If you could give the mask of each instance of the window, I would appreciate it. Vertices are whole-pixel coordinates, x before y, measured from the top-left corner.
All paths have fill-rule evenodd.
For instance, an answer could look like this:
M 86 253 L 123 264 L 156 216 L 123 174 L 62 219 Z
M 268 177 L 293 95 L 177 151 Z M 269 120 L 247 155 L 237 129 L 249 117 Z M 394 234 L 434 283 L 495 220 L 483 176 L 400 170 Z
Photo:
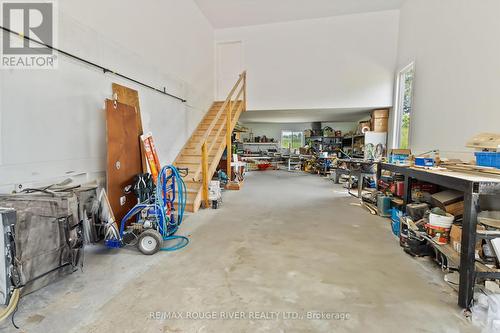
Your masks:
M 414 64 L 413 62 L 398 72 L 397 82 L 396 101 L 396 115 L 394 121 L 394 139 L 393 146 L 394 148 L 407 149 L 409 148 L 409 142 L 410 122 L 411 118 L 413 97 L 414 77 L 415 73 Z
M 297 149 L 303 146 L 303 132 L 295 131 L 283 130 L 281 136 L 281 148 L 288 149 Z

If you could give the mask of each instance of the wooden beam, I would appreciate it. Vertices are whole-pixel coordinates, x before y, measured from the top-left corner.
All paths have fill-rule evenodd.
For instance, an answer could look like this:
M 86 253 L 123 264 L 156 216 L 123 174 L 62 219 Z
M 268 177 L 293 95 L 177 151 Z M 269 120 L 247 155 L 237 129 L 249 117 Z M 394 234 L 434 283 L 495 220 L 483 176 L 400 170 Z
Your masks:
M 231 139 L 232 131 L 231 127 L 232 123 L 231 117 L 232 111 L 232 106 L 233 104 L 231 100 L 229 100 L 227 112 L 226 131 L 226 140 L 227 162 L 227 173 L 229 181 L 233 180 L 232 179 L 231 161 L 232 155 L 232 144 Z
M 202 199 L 206 208 L 210 207 L 209 206 L 208 189 L 209 178 L 208 180 L 208 160 L 207 145 L 206 141 L 205 141 L 202 146 Z

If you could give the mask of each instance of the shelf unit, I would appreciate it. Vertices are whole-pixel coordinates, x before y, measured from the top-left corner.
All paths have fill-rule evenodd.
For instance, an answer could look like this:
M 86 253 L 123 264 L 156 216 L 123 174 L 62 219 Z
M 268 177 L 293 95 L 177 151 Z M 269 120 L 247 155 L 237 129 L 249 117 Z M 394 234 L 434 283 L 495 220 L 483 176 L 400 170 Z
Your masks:
M 252 153 L 256 153 L 263 154 L 267 155 L 269 149 L 274 149 L 279 152 L 280 147 L 280 143 L 278 142 L 244 142 L 239 144 L 241 148 L 245 154 L 247 150 L 251 151 Z
M 344 136 L 342 139 L 342 150 L 348 154 L 352 157 L 361 157 L 361 159 L 364 155 L 363 151 L 365 135 L 363 134 L 356 134 L 358 135 L 354 135 Z
M 306 144 L 311 146 L 315 150 L 313 151 L 319 152 L 320 150 L 324 152 L 338 152 L 342 147 L 342 137 L 340 136 L 329 137 L 325 136 L 311 136 L 305 138 Z M 321 149 L 319 148 L 321 144 Z
M 459 191 L 464 193 L 464 210 L 462 224 L 461 254 L 456 254 L 450 246 L 444 246 L 431 242 L 434 247 L 442 253 L 448 255 L 450 260 L 456 261 L 459 267 L 459 276 L 458 305 L 465 309 L 470 309 L 476 279 L 500 279 L 500 270 L 493 270 L 482 264 L 477 262 L 475 258 L 475 247 L 477 239 L 484 239 L 492 236 L 477 232 L 477 216 L 480 209 L 480 195 L 500 195 L 500 179 L 485 175 L 478 175 L 449 171 L 435 171 L 396 165 L 387 163 L 379 163 L 377 170 L 377 180 L 381 175 L 383 169 L 404 176 L 405 195 L 403 199 L 405 205 L 411 202 L 411 183 L 418 180 L 435 184 L 442 187 Z

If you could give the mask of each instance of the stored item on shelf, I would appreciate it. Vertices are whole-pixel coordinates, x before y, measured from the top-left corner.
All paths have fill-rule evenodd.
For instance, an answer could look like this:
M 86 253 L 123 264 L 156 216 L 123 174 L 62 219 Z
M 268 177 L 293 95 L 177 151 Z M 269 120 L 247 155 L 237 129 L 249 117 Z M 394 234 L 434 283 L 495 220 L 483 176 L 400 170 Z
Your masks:
M 475 152 L 476 162 L 477 166 L 490 167 L 500 169 L 500 152 Z
M 452 190 L 447 190 L 436 193 L 435 193 L 431 196 L 432 204 L 433 206 L 438 207 L 445 211 L 451 210 L 454 207 L 449 207 L 447 210 L 447 207 L 458 202 L 463 201 L 463 192 Z M 463 215 L 463 210 L 462 213 Z
M 424 157 L 416 157 L 415 160 L 415 166 L 422 167 L 433 167 L 435 166 L 435 162 L 434 158 Z
M 403 212 L 395 208 L 394 207 L 391 211 L 391 228 L 394 235 L 399 236 L 400 236 L 400 227 L 401 223 L 400 220 L 403 216 Z
M 372 111 L 372 130 L 375 132 L 387 132 L 388 130 L 388 126 L 389 110 L 385 109 L 381 109 L 383 110 L 376 110 Z
M 445 211 L 456 217 L 460 217 L 463 216 L 464 210 L 464 201 L 458 201 L 460 202 L 453 203 L 445 206 Z
M 406 214 L 411 217 L 412 221 L 418 221 L 424 218 L 425 215 L 428 210 L 429 212 L 429 205 L 426 203 L 411 203 L 406 206 Z
M 462 231 L 462 227 L 463 226 L 454 224 L 451 226 L 450 235 L 450 244 L 456 252 L 460 253 L 461 251 Z M 475 249 L 477 253 L 481 250 L 482 240 L 480 239 L 479 238 L 476 242 Z M 486 229 L 482 226 L 478 225 L 477 228 L 478 231 Z
M 437 193 L 438 191 L 438 186 L 434 184 L 422 182 L 415 182 L 413 183 L 412 184 L 412 188 L 415 188 L 421 190 L 422 192 L 426 192 L 432 194 Z
M 377 211 L 380 216 L 385 217 L 390 217 L 392 213 L 391 206 L 391 198 L 392 197 L 381 194 L 380 193 L 377 197 Z
M 409 231 L 409 230 L 406 218 L 402 215 L 399 219 L 400 223 L 400 234 L 399 232 L 400 246 L 402 247 L 406 247 L 408 243 Z
M 434 227 L 451 228 L 451 226 L 455 218 L 454 216 L 448 213 L 447 212 L 445 216 L 439 215 L 431 211 L 430 215 L 429 216 L 429 225 L 433 226 Z
M 494 228 L 500 229 L 500 211 L 483 211 L 478 214 L 478 222 L 486 226 Z
M 375 160 L 380 161 L 386 154 L 387 133 L 380 133 L 369 131 L 365 133 L 364 148 L 364 159 Z
M 411 230 L 409 230 L 409 236 L 407 242 L 407 247 L 404 248 L 404 252 L 416 257 L 433 256 L 434 252 L 432 248 L 428 243 L 426 239 L 420 238 Z
M 478 150 L 498 151 L 500 146 L 500 134 L 492 133 L 480 133 L 472 138 L 471 140 L 467 142 L 466 147 L 470 148 L 474 148 Z
M 409 164 L 409 158 L 411 154 L 411 150 L 407 149 L 393 149 L 390 151 L 389 158 L 389 163 L 400 165 L 405 165 Z
M 395 192 L 396 196 L 403 197 L 405 194 L 405 189 L 404 182 L 402 181 L 396 181 L 395 184 L 395 189 L 394 194 Z
M 370 131 L 371 129 L 371 125 L 370 121 L 360 121 L 358 126 L 358 130 L 357 133 L 360 134 L 365 134 L 365 133 Z
M 429 224 L 425 224 L 427 234 L 437 243 L 443 245 L 448 243 L 449 242 L 450 234 L 450 228 L 446 228 Z
M 323 128 L 323 136 L 328 137 L 333 137 L 335 133 L 334 130 L 329 126 L 327 126 Z

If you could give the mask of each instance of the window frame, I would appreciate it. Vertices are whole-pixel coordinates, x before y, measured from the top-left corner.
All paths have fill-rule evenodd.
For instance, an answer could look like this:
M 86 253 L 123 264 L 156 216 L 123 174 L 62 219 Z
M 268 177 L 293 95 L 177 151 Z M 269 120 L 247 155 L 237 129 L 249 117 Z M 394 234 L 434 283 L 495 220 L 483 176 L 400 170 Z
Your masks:
M 397 149 L 401 148 L 401 134 L 402 120 L 404 105 L 404 85 L 405 83 L 404 76 L 408 71 L 413 70 L 414 75 L 412 83 L 411 96 L 411 107 L 410 123 L 408 131 L 408 149 L 410 148 L 411 140 L 410 142 L 412 124 L 411 120 L 411 116 L 413 113 L 413 106 L 415 86 L 415 61 L 411 61 L 410 63 L 399 70 L 396 76 L 396 86 L 394 108 L 395 114 L 393 122 L 393 140 L 392 144 L 393 148 Z
M 304 145 L 305 140 L 304 136 L 304 132 L 299 130 L 294 130 L 282 129 L 281 131 L 280 144 L 280 148 L 283 149 L 292 149 L 290 150 L 299 149 L 293 147 L 293 136 L 299 133 L 301 138 L 299 147 L 303 147 Z M 284 147 L 283 144 L 283 133 L 286 132 L 290 132 L 291 134 L 291 147 Z

